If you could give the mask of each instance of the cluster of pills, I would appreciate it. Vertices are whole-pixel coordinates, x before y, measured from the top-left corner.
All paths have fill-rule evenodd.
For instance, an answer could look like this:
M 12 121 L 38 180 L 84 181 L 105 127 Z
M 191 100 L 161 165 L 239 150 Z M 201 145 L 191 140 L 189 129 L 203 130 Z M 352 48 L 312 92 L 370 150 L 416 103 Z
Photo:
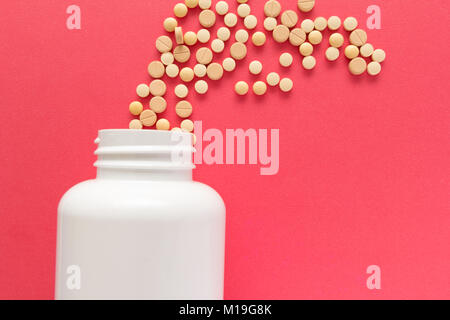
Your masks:
M 200 96 L 208 92 L 208 82 L 203 77 L 215 81 L 220 80 L 226 72 L 234 71 L 238 62 L 247 58 L 247 44 L 250 40 L 255 47 L 264 46 L 267 40 L 266 34 L 271 35 L 275 42 L 282 44 L 287 42 L 298 48 L 303 68 L 307 70 L 313 69 L 317 62 L 313 55 L 314 47 L 323 42 L 327 28 L 331 33 L 328 38 L 329 47 L 325 51 L 325 58 L 331 62 L 339 59 L 345 40 L 345 33 L 338 30 L 343 27 L 350 42 L 344 49 L 344 55 L 349 61 L 348 66 L 351 74 L 360 75 L 366 72 L 374 77 L 381 72 L 381 64 L 385 59 L 385 52 L 381 49 L 375 49 L 367 40 L 367 33 L 359 28 L 357 18 L 349 17 L 343 21 L 337 16 L 300 20 L 296 10 L 283 10 L 278 0 L 270 0 L 265 3 L 263 28 L 266 32 L 256 31 L 259 22 L 247 0 L 238 0 L 237 13 L 232 13 L 227 1 L 218 1 L 214 7 L 211 0 L 186 0 L 175 5 L 173 10 L 175 17 L 164 19 L 163 28 L 172 36 L 162 35 L 157 39 L 155 45 L 160 55 L 160 59 L 151 62 L 148 66 L 148 73 L 153 79 L 150 84 L 139 84 L 136 89 L 137 96 L 141 98 L 151 97 L 148 110 L 138 101 L 132 102 L 129 107 L 131 114 L 140 118 L 131 121 L 129 125 L 130 129 L 139 129 L 156 126 L 157 130 L 170 130 L 171 126 L 168 120 L 159 116 L 167 110 L 167 103 L 164 97 L 167 91 L 166 83 L 161 79 L 165 76 L 173 79 L 177 78 L 182 82 L 174 87 L 174 93 L 180 100 L 175 106 L 175 112 L 182 120 L 180 127 L 171 129 L 193 132 L 193 123 L 189 118 L 193 112 L 193 106 L 186 99 L 190 93 L 187 84 L 195 80 L 194 89 Z M 294 84 L 291 78 L 281 78 L 277 72 L 269 72 L 264 81 L 255 81 L 251 86 L 245 81 L 237 81 L 234 88 L 237 95 L 246 95 L 251 88 L 254 94 L 260 96 L 265 94 L 269 87 L 277 87 L 285 93 L 293 89 Z M 201 29 L 197 31 L 184 31 L 177 19 L 183 19 L 191 9 L 200 8 L 198 19 Z M 315 0 L 298 0 L 297 6 L 300 12 L 309 12 L 315 7 Z M 285 52 L 279 56 L 279 64 L 285 68 L 291 67 L 294 61 L 292 54 Z M 249 63 L 248 69 L 251 74 L 258 75 L 263 71 L 262 61 L 254 60 Z M 229 49 L 229 55 L 221 63 L 213 62 L 215 54 L 224 53 L 227 41 L 232 42 Z M 211 29 L 216 23 L 218 16 L 223 17 L 225 26 L 219 28 L 211 42 Z M 194 68 L 181 66 L 195 56 L 196 63 Z M 240 18 L 245 28 L 232 31 L 237 25 Z M 194 53 L 193 46 L 201 45 Z

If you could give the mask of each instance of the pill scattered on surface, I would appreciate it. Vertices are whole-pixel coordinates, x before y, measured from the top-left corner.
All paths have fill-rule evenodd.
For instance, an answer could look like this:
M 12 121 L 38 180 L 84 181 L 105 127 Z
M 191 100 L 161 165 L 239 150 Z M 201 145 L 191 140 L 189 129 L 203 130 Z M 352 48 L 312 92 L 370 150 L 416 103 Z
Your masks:
M 161 55 L 161 61 L 164 65 L 169 66 L 167 65 L 173 64 L 174 60 L 174 57 L 172 53 L 170 52 L 166 52 Z
M 210 32 L 206 29 L 200 29 L 197 33 L 197 37 L 199 42 L 202 43 L 207 43 L 210 39 Z
M 185 3 L 187 7 L 193 9 L 191 8 L 196 8 L 198 6 L 199 2 L 199 0 L 185 0 Z
M 179 84 L 175 87 L 174 92 L 177 98 L 183 99 L 187 97 L 189 93 L 189 90 L 186 85 L 182 84 Z
M 251 30 L 255 28 L 256 28 L 257 24 L 257 20 L 256 16 L 252 15 L 247 15 L 244 20 L 244 24 L 247 29 Z
M 358 25 L 358 22 L 356 18 L 352 17 L 348 17 L 344 20 L 343 25 L 345 30 L 348 31 L 352 31 L 356 29 Z
M 367 41 L 367 34 L 364 30 L 360 29 L 355 29 L 357 30 L 352 31 L 349 37 L 349 39 L 350 43 L 356 46 L 360 47 L 366 43 Z
M 137 101 L 132 101 L 129 106 L 129 110 L 131 114 L 136 116 L 140 115 L 143 110 L 143 106 L 141 102 Z
M 194 78 L 195 75 L 193 69 L 189 68 L 190 67 L 185 67 L 180 70 L 180 77 L 182 81 L 187 82 L 191 82 Z
M 228 72 L 234 71 L 236 67 L 236 62 L 233 58 L 229 57 L 225 59 L 224 60 L 222 63 L 223 69 Z
M 225 45 L 223 41 L 219 39 L 214 39 L 211 44 L 211 46 L 212 50 L 216 53 L 220 53 L 224 51 Z
M 264 12 L 267 17 L 274 17 L 274 18 L 278 17 L 281 11 L 281 5 L 278 1 L 274 0 L 270 0 L 266 2 L 264 8 Z
M 166 53 L 171 51 L 173 47 L 173 43 L 169 36 L 161 36 L 157 38 L 155 45 L 157 50 L 161 53 Z
M 202 26 L 206 28 L 210 28 L 214 25 L 216 21 L 216 17 L 215 13 L 211 10 L 207 9 L 200 12 L 199 17 L 199 21 Z
M 203 94 L 207 93 L 208 89 L 208 83 L 206 81 L 202 80 L 198 80 L 195 84 L 195 89 L 198 94 Z
M 236 26 L 238 20 L 236 14 L 232 13 L 228 13 L 224 18 L 224 22 L 226 26 L 231 28 L 232 27 Z
M 187 101 L 183 100 L 176 104 L 176 113 L 179 117 L 183 118 L 187 118 L 191 116 L 193 111 L 192 105 Z
M 241 60 L 245 58 L 247 54 L 247 49 L 246 45 L 240 42 L 236 42 L 231 46 L 230 51 L 231 57 L 235 59 L 236 60 Z
M 286 92 L 290 92 L 293 88 L 293 81 L 289 78 L 284 78 L 280 80 L 279 86 L 281 90 L 281 91 Z
M 173 10 L 176 17 L 181 18 L 185 17 L 187 15 L 188 11 L 188 9 L 186 5 L 182 3 L 179 3 L 174 6 L 174 10 Z
M 181 122 L 180 126 L 182 130 L 186 130 L 188 132 L 192 132 L 194 129 L 194 123 L 190 120 L 188 119 L 186 119 Z
M 279 61 L 281 66 L 285 67 L 289 67 L 291 66 L 293 62 L 293 58 L 291 54 L 289 53 L 282 53 L 280 56 Z
M 345 49 L 345 56 L 349 59 L 353 59 L 357 57 L 358 57 L 359 53 L 359 48 L 357 46 L 353 45 L 348 45 Z
M 217 38 L 223 41 L 228 41 L 230 39 L 231 35 L 231 34 L 230 30 L 226 27 L 222 27 L 217 30 Z
M 384 61 L 386 57 L 386 54 L 384 50 L 380 49 L 377 49 L 373 52 L 372 56 L 372 60 L 380 63 Z
M 272 17 L 266 17 L 264 21 L 264 28 L 268 31 L 273 31 L 277 25 L 278 24 L 276 19 Z
M 175 39 L 177 44 L 180 45 L 184 44 L 184 38 L 183 31 L 182 27 L 179 26 L 175 28 Z
M 239 95 L 246 95 L 248 93 L 249 89 L 249 85 L 244 81 L 238 81 L 235 85 L 235 92 Z
M 205 65 L 209 64 L 212 61 L 213 57 L 213 53 L 210 49 L 206 47 L 201 47 L 203 48 L 199 48 L 196 53 L 196 59 L 198 63 Z
M 262 72 L 263 66 L 261 62 L 256 60 L 253 60 L 249 65 L 249 70 L 251 74 L 256 75 L 260 74 Z
M 266 80 L 268 84 L 268 85 L 273 87 L 278 85 L 280 81 L 280 77 L 278 73 L 274 72 L 272 72 L 267 75 Z
M 148 72 L 152 78 L 160 78 L 164 75 L 165 71 L 165 68 L 162 62 L 158 61 L 153 61 L 149 64 L 148 68 Z
M 237 14 L 238 12 L 239 17 L 244 18 L 251 14 L 251 9 L 249 5 L 245 4 L 240 4 L 237 9 Z
M 193 69 L 195 76 L 199 77 L 200 78 L 204 77 L 206 74 L 206 70 L 207 70 L 205 65 L 198 63 L 200 64 L 196 64 Z
M 298 20 L 298 16 L 296 12 L 292 10 L 287 10 L 283 12 L 281 16 L 281 23 L 289 28 L 291 28 L 295 26 L 297 24 Z
M 243 29 L 241 29 L 236 32 L 235 37 L 236 41 L 237 41 L 241 43 L 246 43 L 248 41 L 249 37 L 249 35 L 247 31 Z
M 316 45 L 320 44 L 322 41 L 323 37 L 321 32 L 317 30 L 314 30 L 308 34 L 308 39 L 311 44 Z
M 299 46 L 306 41 L 307 36 L 305 32 L 300 28 L 296 28 L 292 30 L 291 31 L 289 37 L 289 42 L 294 46 Z
M 144 110 L 140 115 L 140 120 L 144 126 L 149 127 L 153 126 L 156 122 L 157 121 L 157 117 L 155 113 L 151 110 L 147 109 L 148 110 Z
M 256 95 L 260 96 L 264 95 L 267 91 L 267 86 L 265 82 L 261 81 L 256 81 L 253 85 L 253 91 Z
M 148 97 L 150 93 L 150 89 L 149 89 L 148 85 L 144 84 L 139 84 L 136 89 L 136 92 L 139 97 L 144 98 Z
M 301 28 L 305 33 L 309 33 L 314 30 L 315 26 L 314 21 L 310 19 L 304 19 L 301 24 Z
M 143 126 L 140 120 L 134 119 L 130 121 L 129 125 L 129 129 L 136 130 L 144 129 L 143 128 Z
M 352 59 L 349 64 L 349 71 L 354 75 L 360 75 L 364 73 L 366 71 L 367 65 L 366 61 L 362 58 L 361 57 L 357 57 L 357 58 Z
M 307 56 L 303 58 L 302 63 L 303 67 L 307 70 L 309 70 L 313 69 L 316 65 L 316 59 L 312 56 Z
M 149 105 L 151 110 L 158 114 L 163 112 L 165 111 L 167 107 L 167 103 L 165 99 L 163 97 L 157 96 L 158 97 L 153 97 L 150 101 Z
M 327 60 L 332 61 L 334 61 L 338 59 L 340 54 L 340 52 L 338 48 L 334 47 L 328 47 L 325 53 Z
M 287 41 L 288 40 L 290 35 L 290 31 L 289 28 L 284 25 L 277 25 L 273 31 L 273 37 L 275 41 L 279 43 L 283 43 Z
M 344 38 L 342 34 L 338 33 L 333 33 L 332 35 L 331 33 L 329 40 L 329 44 L 333 47 L 340 48 L 344 43 Z
M 237 0 L 238 3 L 243 4 L 241 3 L 246 3 L 249 1 L 247 0 Z
M 315 0 L 298 0 L 298 7 L 300 11 L 305 12 L 309 12 L 313 9 L 315 4 Z
M 316 30 L 320 31 L 324 31 L 327 27 L 328 26 L 328 22 L 326 18 L 322 17 L 317 17 L 314 21 L 314 25 Z
M 224 71 L 222 66 L 218 63 L 212 63 L 207 66 L 207 76 L 212 80 L 220 80 L 223 76 Z
M 189 31 L 184 34 L 184 43 L 189 46 L 192 46 L 196 44 L 197 42 L 197 34 L 195 32 Z
M 163 119 L 159 119 L 156 123 L 156 128 L 157 130 L 161 130 L 168 131 L 170 128 L 170 123 L 167 119 L 161 118 Z
M 252 41 L 255 46 L 259 47 L 264 45 L 266 41 L 266 37 L 264 33 L 259 31 L 256 31 L 252 36 Z
M 374 76 L 378 75 L 381 71 L 381 64 L 375 61 L 373 61 L 369 63 L 367 67 L 367 71 L 369 75 Z
M 164 29 L 168 32 L 174 32 L 174 31 L 178 24 L 177 20 L 173 18 L 166 18 L 164 21 L 163 26 L 164 24 Z
M 314 49 L 312 45 L 310 43 L 306 42 L 299 47 L 299 52 L 304 56 L 309 56 L 313 53 Z
M 190 58 L 190 50 L 187 46 L 183 45 L 180 45 L 174 48 L 173 54 L 176 61 L 180 63 L 184 63 L 188 61 Z
M 227 2 L 223 1 L 218 1 L 215 8 L 217 13 L 222 16 L 228 13 L 229 7 Z
M 211 0 L 199 0 L 199 7 L 204 10 L 207 9 L 211 8 L 212 2 Z
M 335 16 L 331 16 L 328 20 L 328 28 L 333 31 L 334 31 L 339 29 L 341 25 L 341 19 L 339 17 Z
M 371 44 L 367 43 L 360 47 L 360 53 L 362 57 L 369 57 L 373 54 L 374 50 L 373 46 Z
M 158 79 L 151 82 L 149 87 L 150 93 L 154 96 L 164 96 L 166 92 L 167 87 L 165 83 L 161 80 Z
M 179 68 L 178 66 L 174 64 L 171 64 L 166 67 L 166 73 L 168 77 L 173 78 L 177 77 L 179 73 Z

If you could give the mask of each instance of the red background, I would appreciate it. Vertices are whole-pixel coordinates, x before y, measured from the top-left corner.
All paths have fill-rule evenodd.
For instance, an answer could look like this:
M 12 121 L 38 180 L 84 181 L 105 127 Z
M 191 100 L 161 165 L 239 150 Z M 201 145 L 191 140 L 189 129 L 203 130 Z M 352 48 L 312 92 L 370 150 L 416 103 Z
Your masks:
M 326 39 L 314 53 L 319 63 L 314 71 L 308 73 L 301 68 L 299 54 L 289 44 L 278 45 L 270 38 L 261 51 L 249 44 L 249 57 L 221 81 L 210 85 L 210 92 L 203 98 L 191 93 L 195 120 L 203 120 L 203 128 L 280 128 L 280 173 L 274 176 L 260 176 L 258 166 L 198 166 L 194 178 L 212 186 L 223 196 L 228 208 L 225 297 L 229 299 L 404 298 L 450 298 L 449 180 L 450 176 L 448 30 L 449 0 L 418 1 L 382 0 L 318 0 L 313 13 L 301 17 L 355 16 L 366 30 L 367 6 L 375 4 L 381 7 L 382 29 L 368 31 L 369 42 L 388 52 L 381 76 L 374 78 L 349 76 L 344 58 L 333 64 L 325 60 Z M 94 177 L 94 140 L 99 128 L 125 128 L 130 118 L 127 109 L 137 84 L 149 81 L 146 65 L 158 56 L 154 47 L 155 38 L 164 32 L 161 21 L 172 14 L 173 0 L 105 0 L 49 1 L 18 0 L 0 2 L 0 102 L 1 106 L 0 211 L 0 299 L 49 299 L 53 298 L 57 204 L 64 191 L 79 182 Z M 294 79 L 294 91 L 286 95 L 272 88 L 263 99 L 251 95 L 239 100 L 233 92 L 233 84 L 240 79 L 253 80 L 245 68 L 255 56 L 264 63 L 264 75 L 274 70 Z M 66 9 L 71 3 L 81 7 L 81 30 L 68 30 Z M 368 265 L 380 265 L 382 289 L 371 291 L 366 286 Z M 276 61 L 283 50 L 294 53 L 294 68 L 282 70 Z M 186 30 L 198 30 L 197 10 L 182 22 Z M 263 1 L 249 1 L 262 29 Z M 168 118 L 175 123 L 173 108 L 175 100 L 170 91 Z M 296 1 L 282 1 L 284 9 L 296 9 Z M 237 4 L 230 0 L 232 11 Z

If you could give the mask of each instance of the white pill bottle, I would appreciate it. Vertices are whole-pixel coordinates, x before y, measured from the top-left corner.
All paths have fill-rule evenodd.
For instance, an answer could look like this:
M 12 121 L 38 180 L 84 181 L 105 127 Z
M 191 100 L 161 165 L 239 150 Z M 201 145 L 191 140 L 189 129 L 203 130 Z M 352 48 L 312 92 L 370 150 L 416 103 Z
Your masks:
M 114 300 L 121 299 L 151 300 L 156 299 L 204 299 L 208 300 L 223 299 L 225 228 L 225 206 L 220 196 L 212 188 L 192 180 L 192 156 L 193 150 L 191 133 L 145 130 L 101 130 L 97 142 L 97 179 L 82 182 L 70 189 L 61 199 L 58 210 L 58 225 L 56 287 L 56 299 Z

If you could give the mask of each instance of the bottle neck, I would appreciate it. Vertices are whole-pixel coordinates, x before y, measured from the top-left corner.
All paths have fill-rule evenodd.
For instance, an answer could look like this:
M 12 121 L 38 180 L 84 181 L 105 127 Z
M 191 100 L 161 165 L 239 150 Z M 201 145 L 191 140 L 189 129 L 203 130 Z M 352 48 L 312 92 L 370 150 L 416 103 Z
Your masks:
M 122 180 L 151 181 L 169 181 L 178 180 L 187 181 L 192 180 L 192 171 L 194 167 L 192 160 L 193 149 L 191 135 L 186 133 L 150 130 L 101 130 L 97 139 L 98 147 L 95 153 L 99 158 L 94 164 L 97 168 L 97 179 Z

